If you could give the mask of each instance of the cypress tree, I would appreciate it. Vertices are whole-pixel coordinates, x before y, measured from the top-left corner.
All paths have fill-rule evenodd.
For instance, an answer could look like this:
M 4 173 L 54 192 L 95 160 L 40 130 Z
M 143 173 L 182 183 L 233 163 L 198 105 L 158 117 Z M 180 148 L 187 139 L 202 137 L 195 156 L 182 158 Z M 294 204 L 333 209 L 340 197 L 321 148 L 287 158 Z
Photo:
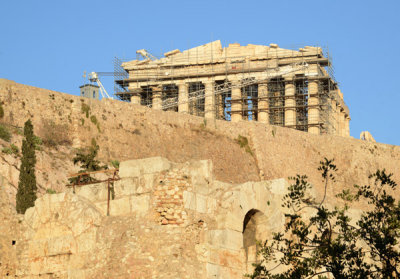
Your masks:
M 18 189 L 16 197 L 16 209 L 18 213 L 24 214 L 26 210 L 30 207 L 34 206 L 34 203 L 37 197 L 36 195 L 37 189 L 35 171 L 36 158 L 35 153 L 35 143 L 34 139 L 33 126 L 30 119 L 24 123 L 24 136 L 25 138 L 22 143 L 22 155 L 19 178 Z

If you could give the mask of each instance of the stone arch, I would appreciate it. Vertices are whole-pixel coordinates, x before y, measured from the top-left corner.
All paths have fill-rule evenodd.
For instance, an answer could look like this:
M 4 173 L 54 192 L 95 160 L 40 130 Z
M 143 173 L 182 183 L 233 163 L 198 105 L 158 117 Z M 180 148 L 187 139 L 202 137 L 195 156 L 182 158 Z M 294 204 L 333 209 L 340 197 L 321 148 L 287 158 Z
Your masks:
M 247 212 L 244 218 L 243 223 L 243 229 L 242 233 L 243 237 L 243 248 L 244 250 L 246 270 L 249 271 L 252 269 L 252 264 L 258 262 L 257 255 L 258 248 L 257 245 L 257 241 L 263 241 L 266 239 L 268 231 L 268 218 L 264 213 L 257 209 L 253 208 Z

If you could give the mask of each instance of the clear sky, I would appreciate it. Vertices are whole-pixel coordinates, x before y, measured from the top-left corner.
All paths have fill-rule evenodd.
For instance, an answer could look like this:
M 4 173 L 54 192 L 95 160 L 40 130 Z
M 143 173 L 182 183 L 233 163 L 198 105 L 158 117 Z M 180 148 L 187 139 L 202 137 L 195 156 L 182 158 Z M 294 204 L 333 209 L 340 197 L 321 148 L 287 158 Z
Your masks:
M 369 1 L 338 1 L 297 1 L 279 0 L 271 1 L 235 0 L 159 1 L 109 1 L 3 0 L 0 4 L 0 78 L 6 78 L 21 83 L 73 94 L 79 94 L 79 87 L 83 82 L 82 71 L 113 71 L 113 57 L 136 58 L 136 50 L 143 48 L 156 55 L 177 48 L 182 50 L 220 39 L 223 45 L 236 42 L 243 45 L 276 43 L 282 47 L 296 45 L 328 45 L 335 69 L 335 74 L 351 114 L 350 130 L 352 136 L 358 138 L 361 131 L 369 130 L 378 142 L 400 145 L 400 77 L 400 1 Z M 109 94 L 113 92 L 113 77 L 104 77 L 103 81 Z

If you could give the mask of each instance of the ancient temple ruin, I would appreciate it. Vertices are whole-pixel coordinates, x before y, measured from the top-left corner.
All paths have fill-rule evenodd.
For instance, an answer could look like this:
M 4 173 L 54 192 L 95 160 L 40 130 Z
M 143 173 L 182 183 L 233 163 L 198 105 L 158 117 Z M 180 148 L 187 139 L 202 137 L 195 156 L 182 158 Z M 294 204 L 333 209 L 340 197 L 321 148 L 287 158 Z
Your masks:
M 287 127 L 316 134 L 330 134 L 344 136 L 350 136 L 349 127 L 350 115 L 342 94 L 334 77 L 329 56 L 321 47 L 306 46 L 297 50 L 284 49 L 275 44 L 242 46 L 236 42 L 223 49 L 219 40 L 207 44 L 183 51 L 176 49 L 164 54 L 159 60 L 144 50 L 137 51 L 143 58 L 121 63 L 122 68 L 127 74 L 126 78 L 121 78 L 115 82 L 123 89 L 116 93 L 119 99 L 161 110 L 168 110 L 200 116 L 210 119 L 220 119 L 235 122 L 243 120 L 256 121 Z

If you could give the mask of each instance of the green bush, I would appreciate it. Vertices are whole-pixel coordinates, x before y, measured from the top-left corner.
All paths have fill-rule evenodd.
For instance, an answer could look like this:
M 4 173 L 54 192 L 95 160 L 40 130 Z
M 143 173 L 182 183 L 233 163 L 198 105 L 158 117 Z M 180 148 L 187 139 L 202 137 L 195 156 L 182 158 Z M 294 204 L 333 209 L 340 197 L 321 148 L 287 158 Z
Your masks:
M 113 167 L 118 169 L 120 164 L 121 163 L 117 160 L 113 160 L 110 162 Z
M 87 104 L 83 103 L 82 102 L 81 109 L 82 113 L 85 113 L 87 119 L 88 117 L 89 119 L 90 108 Z
M 10 147 L 6 147 L 2 149 L 2 153 L 8 154 L 10 155 L 14 154 L 15 155 L 19 155 L 19 148 L 13 144 L 11 144 Z
M 253 155 L 253 153 L 249 145 L 249 143 L 247 137 L 246 137 L 239 135 L 238 134 L 238 139 L 237 137 L 236 141 L 240 146 L 240 147 L 245 149 L 246 152 L 252 155 Z
M 100 133 L 100 124 L 97 119 L 95 115 L 91 115 L 90 118 L 91 122 L 95 125 L 96 125 L 97 128 Z
M 58 193 L 54 190 L 50 188 L 48 188 L 47 190 L 46 188 L 46 193 L 49 194 L 54 194 Z
M 35 135 L 34 134 L 34 139 L 33 139 L 35 146 L 35 150 L 41 150 L 41 146 L 43 143 L 42 139 L 39 137 Z
M 12 144 L 11 143 L 11 148 L 14 154 L 18 154 L 19 153 L 19 149 L 16 145 Z
M 11 134 L 7 127 L 3 125 L 0 124 L 0 138 L 8 142 L 11 140 Z
M 0 119 L 4 117 L 4 110 L 2 105 L 0 102 Z
M 12 149 L 9 147 L 5 147 L 2 149 L 2 153 L 10 155 L 13 154 Z

